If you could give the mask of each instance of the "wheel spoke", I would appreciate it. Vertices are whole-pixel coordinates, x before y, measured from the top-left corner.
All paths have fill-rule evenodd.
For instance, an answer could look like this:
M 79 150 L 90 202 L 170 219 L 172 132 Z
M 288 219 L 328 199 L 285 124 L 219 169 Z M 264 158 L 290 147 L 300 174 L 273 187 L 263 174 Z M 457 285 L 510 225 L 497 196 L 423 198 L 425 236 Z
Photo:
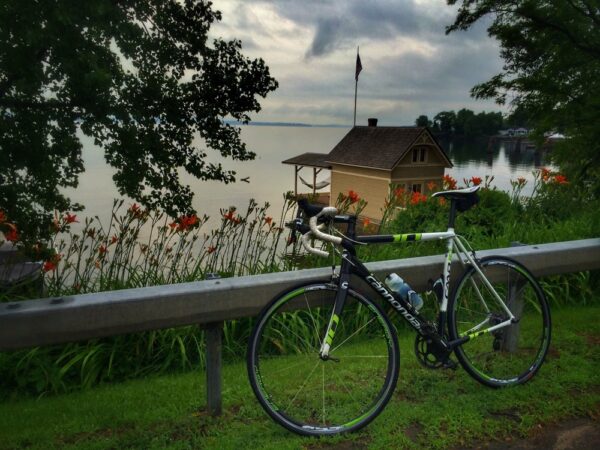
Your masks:
M 451 306 L 450 321 L 451 335 L 453 339 L 469 333 L 487 331 L 481 327 L 487 321 L 486 327 L 493 327 L 507 320 L 511 315 L 520 318 L 518 322 L 480 335 L 456 349 L 456 354 L 459 360 L 472 376 L 482 383 L 493 386 L 504 386 L 526 382 L 539 368 L 548 349 L 550 334 L 549 312 L 545 298 L 538 284 L 519 263 L 500 257 L 493 259 L 482 260 L 479 267 L 487 281 L 473 270 L 467 271 L 458 284 Z M 488 313 L 474 309 L 478 307 L 481 292 L 491 299 L 491 305 L 497 310 Z M 487 317 L 483 323 L 478 319 L 483 316 Z M 486 308 L 485 301 L 480 308 Z M 523 351 L 526 347 L 531 350 Z
M 330 319 L 330 308 L 319 306 L 333 304 L 338 289 L 334 287 L 315 289 L 304 289 L 302 293 L 279 302 L 279 308 L 266 310 L 268 316 L 260 316 L 251 338 L 250 361 L 261 362 L 249 367 L 249 374 L 254 393 L 261 399 L 261 403 L 276 421 L 299 433 L 317 435 L 331 433 L 332 427 L 338 427 L 339 431 L 361 427 L 379 413 L 391 396 L 397 378 L 398 366 L 397 338 L 393 328 L 378 306 L 351 291 L 336 331 L 337 341 L 330 351 L 331 360 L 322 360 L 314 350 L 313 342 L 327 326 Z M 375 410 L 372 405 L 379 405 Z

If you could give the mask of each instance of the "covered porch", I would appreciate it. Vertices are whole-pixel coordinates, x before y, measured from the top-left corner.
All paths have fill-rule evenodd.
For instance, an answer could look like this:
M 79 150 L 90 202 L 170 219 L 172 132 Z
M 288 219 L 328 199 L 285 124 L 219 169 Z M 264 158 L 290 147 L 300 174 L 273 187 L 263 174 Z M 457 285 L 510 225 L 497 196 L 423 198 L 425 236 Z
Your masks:
M 330 199 L 330 191 L 329 187 L 331 182 L 330 173 L 319 181 L 316 179 L 321 172 L 331 170 L 331 166 L 326 160 L 329 154 L 315 153 L 305 153 L 283 161 L 282 164 L 294 165 L 294 193 L 296 197 L 311 197 L 311 201 L 320 204 L 329 205 Z M 312 169 L 311 179 L 307 180 L 300 175 L 300 171 L 305 168 Z M 299 182 L 311 191 L 306 192 L 303 188 L 304 193 L 299 191 Z M 319 191 L 327 188 L 327 191 Z

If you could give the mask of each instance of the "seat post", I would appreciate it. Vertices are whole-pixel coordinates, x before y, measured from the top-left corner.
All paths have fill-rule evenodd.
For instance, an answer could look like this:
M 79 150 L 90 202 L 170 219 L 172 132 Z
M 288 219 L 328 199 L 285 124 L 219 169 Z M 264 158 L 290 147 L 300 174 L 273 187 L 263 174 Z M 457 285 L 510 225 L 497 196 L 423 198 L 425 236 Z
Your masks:
M 454 228 L 454 226 L 456 215 L 456 204 L 457 200 L 455 199 L 451 199 L 450 206 L 449 219 L 448 224 L 448 228 Z

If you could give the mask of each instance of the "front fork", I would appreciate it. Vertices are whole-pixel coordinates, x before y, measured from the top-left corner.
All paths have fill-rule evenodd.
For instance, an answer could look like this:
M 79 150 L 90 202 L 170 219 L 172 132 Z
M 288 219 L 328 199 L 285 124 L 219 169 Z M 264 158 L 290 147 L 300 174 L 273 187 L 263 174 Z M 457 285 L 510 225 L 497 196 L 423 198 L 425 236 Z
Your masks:
M 329 359 L 329 352 L 331 348 L 335 334 L 346 299 L 347 295 L 350 277 L 350 273 L 344 273 L 344 270 L 340 275 L 338 282 L 339 289 L 337 291 L 333 311 L 322 342 L 320 350 L 320 358 L 324 360 Z

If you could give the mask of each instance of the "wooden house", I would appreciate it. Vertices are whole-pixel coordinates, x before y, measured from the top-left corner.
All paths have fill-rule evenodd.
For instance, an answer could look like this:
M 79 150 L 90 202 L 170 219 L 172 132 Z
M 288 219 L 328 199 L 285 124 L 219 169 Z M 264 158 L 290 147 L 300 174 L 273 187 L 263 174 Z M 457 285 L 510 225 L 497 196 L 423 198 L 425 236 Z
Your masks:
M 282 162 L 286 164 L 293 164 L 296 168 L 296 178 L 301 167 L 313 167 L 313 192 L 316 192 L 316 178 L 318 173 L 324 169 L 329 169 L 331 173 L 329 204 L 333 204 L 340 193 L 347 194 L 351 190 L 355 192 L 369 203 L 361 215 L 377 220 L 381 217 L 381 212 L 391 184 L 402 186 L 408 191 L 429 193 L 427 185 L 434 182 L 439 189 L 446 168 L 452 167 L 451 161 L 426 127 L 381 127 L 371 126 L 354 126 L 329 154 L 306 153 Z

